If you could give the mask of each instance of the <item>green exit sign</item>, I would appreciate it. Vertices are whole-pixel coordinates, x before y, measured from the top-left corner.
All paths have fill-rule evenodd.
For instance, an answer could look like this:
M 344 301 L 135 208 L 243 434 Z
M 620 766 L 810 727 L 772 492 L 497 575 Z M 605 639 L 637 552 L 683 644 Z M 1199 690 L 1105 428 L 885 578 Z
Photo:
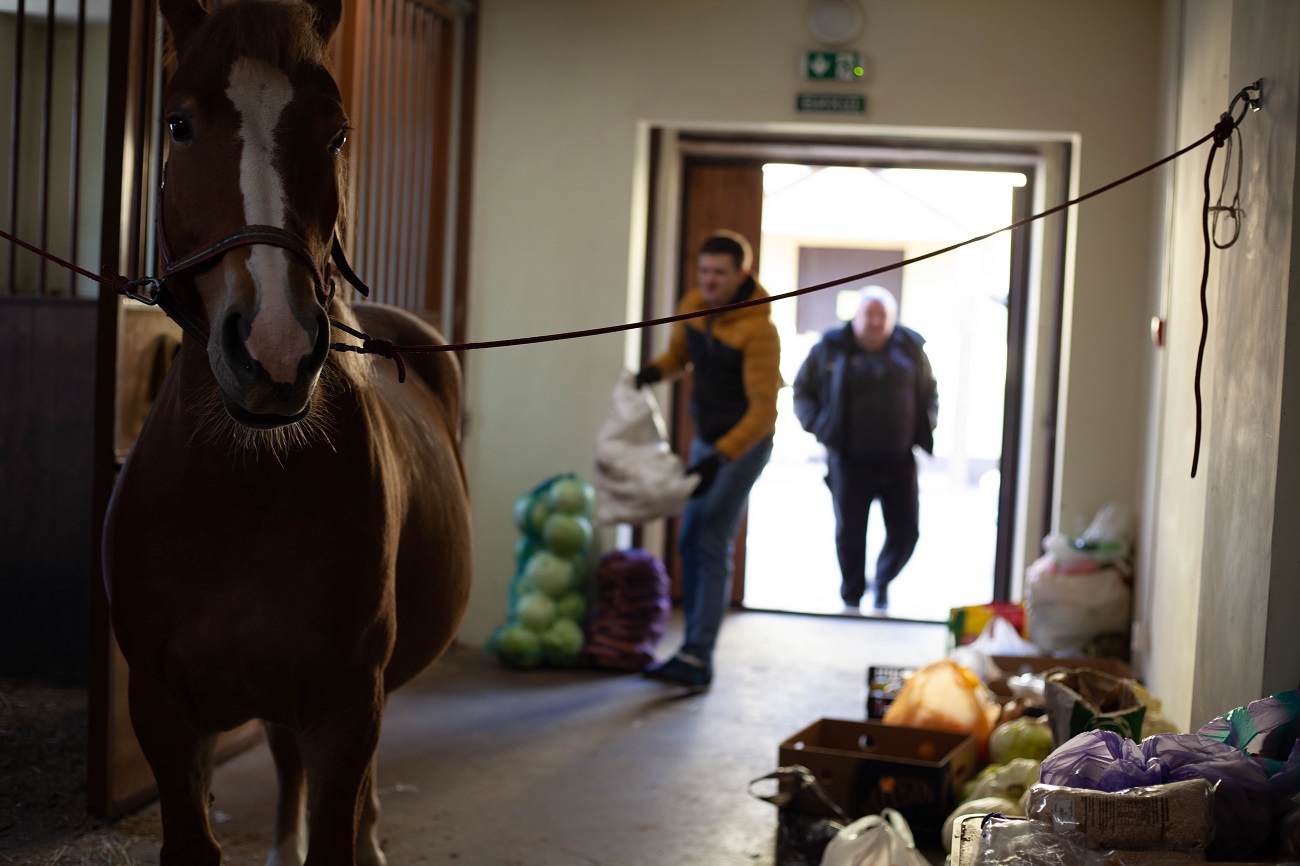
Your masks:
M 855 81 L 863 77 L 864 72 L 861 55 L 858 51 L 806 51 L 803 56 L 802 71 L 804 79 L 815 80 Z

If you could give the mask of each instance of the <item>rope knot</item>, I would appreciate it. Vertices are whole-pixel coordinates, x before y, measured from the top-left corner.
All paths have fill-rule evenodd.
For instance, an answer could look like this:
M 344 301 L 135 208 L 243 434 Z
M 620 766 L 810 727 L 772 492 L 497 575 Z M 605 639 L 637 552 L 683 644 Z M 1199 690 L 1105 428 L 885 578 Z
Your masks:
M 133 288 L 131 280 L 111 269 L 106 268 L 103 272 L 104 282 L 112 289 L 115 294 L 122 295 L 127 295 L 132 292 Z
M 405 362 L 399 350 L 391 341 L 384 339 L 366 338 L 363 342 L 362 351 L 378 355 L 396 362 L 398 369 L 398 377 L 399 383 L 404 383 L 406 371 Z
M 1224 145 L 1231 137 L 1237 126 L 1236 122 L 1229 113 L 1223 113 L 1220 119 L 1214 128 L 1213 135 L 1216 148 Z

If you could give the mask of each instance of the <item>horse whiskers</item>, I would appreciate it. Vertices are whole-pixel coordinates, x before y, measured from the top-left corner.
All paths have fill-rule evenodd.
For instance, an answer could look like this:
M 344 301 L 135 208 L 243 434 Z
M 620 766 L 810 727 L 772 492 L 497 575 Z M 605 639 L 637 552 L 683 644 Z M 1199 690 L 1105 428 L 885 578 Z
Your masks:
M 191 442 L 217 446 L 226 445 L 231 459 L 256 462 L 264 457 L 273 459 L 282 465 L 289 454 L 319 445 L 334 448 L 331 438 L 334 428 L 333 416 L 328 408 L 334 396 L 347 387 L 344 377 L 329 365 L 323 368 L 312 401 L 312 407 L 303 419 L 295 423 L 268 430 L 251 428 L 237 422 L 226 411 L 221 393 L 216 384 L 191 392 L 186 402 L 187 413 L 193 422 Z

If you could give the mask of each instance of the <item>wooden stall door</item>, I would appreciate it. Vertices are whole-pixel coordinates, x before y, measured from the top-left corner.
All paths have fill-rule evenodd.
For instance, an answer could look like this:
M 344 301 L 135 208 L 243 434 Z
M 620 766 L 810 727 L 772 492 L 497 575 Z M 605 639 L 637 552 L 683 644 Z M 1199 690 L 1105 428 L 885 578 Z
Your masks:
M 763 172 L 761 163 L 718 163 L 690 160 L 684 166 L 682 236 L 681 240 L 679 298 L 696 285 L 697 250 L 714 231 L 725 229 L 741 233 L 753 247 L 753 272 L 757 274 L 760 250 L 763 191 Z M 688 409 L 691 392 L 690 376 L 680 378 L 674 390 L 673 447 L 677 454 L 687 455 L 695 429 Z M 732 605 L 739 605 L 744 597 L 747 514 L 742 515 L 734 545 L 734 569 L 731 597 Z M 681 564 L 676 542 L 679 530 L 679 517 L 669 522 L 668 541 L 668 568 L 672 581 L 672 592 L 675 599 L 681 598 Z

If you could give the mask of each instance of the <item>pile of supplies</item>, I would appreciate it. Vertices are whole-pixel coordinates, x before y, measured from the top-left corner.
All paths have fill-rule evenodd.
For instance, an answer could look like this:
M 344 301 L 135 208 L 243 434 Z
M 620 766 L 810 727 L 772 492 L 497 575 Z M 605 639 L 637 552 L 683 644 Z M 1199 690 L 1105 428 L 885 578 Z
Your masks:
M 875 667 L 868 672 L 866 720 L 821 719 L 780 744 L 775 794 L 760 797 L 779 806 L 777 866 L 1056 866 L 1173 866 L 1195 862 L 1282 863 L 1300 857 L 1300 691 L 1282 693 L 1224 713 L 1193 733 L 1181 733 L 1163 714 L 1160 700 L 1139 684 L 1123 659 L 1044 656 L 1030 639 L 1033 618 L 966 611 L 953 618 L 983 624 L 977 637 L 955 635 L 948 657 L 915 669 Z

